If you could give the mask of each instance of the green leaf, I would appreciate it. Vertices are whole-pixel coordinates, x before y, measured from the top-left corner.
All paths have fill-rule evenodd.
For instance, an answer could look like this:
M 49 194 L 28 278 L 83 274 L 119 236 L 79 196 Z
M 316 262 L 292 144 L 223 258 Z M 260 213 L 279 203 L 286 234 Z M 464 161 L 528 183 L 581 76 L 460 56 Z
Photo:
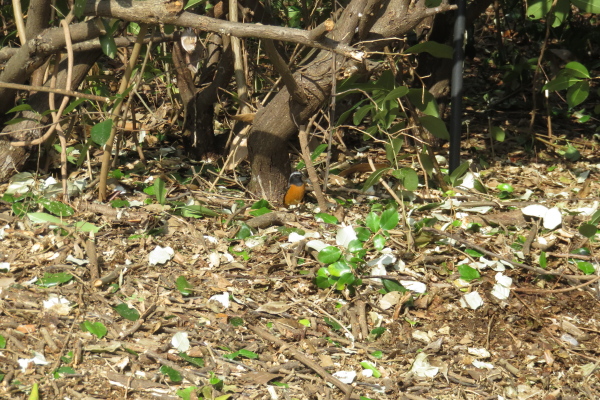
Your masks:
M 579 62 L 573 61 L 565 65 L 564 70 L 568 70 L 572 76 L 573 76 L 586 79 L 590 79 L 591 77 L 587 68 Z
M 381 373 L 377 370 L 373 364 L 368 361 L 363 361 L 359 364 L 365 369 L 371 370 L 373 373 L 373 377 L 378 378 L 382 377 L 381 376 Z
M 106 120 L 96 124 L 91 128 L 91 138 L 94 142 L 100 146 L 104 146 L 107 142 L 110 136 L 110 133 L 112 129 L 113 123 L 113 119 L 106 119 Z
M 332 224 L 336 224 L 340 221 L 334 216 L 326 213 L 319 213 L 315 214 L 316 221 L 322 220 L 323 223 Z
M 419 178 L 417 172 L 413 169 L 408 167 L 404 167 L 393 171 L 392 175 L 399 179 L 401 183 L 405 190 L 410 191 L 414 191 L 418 189 Z
M 348 264 L 344 261 L 338 261 L 333 263 L 328 266 L 327 270 L 331 276 L 337 277 L 341 277 L 343 275 L 348 273 L 352 273 L 352 270 Z
M 379 327 L 372 329 L 370 333 L 375 339 L 381 336 L 386 330 L 386 328 L 384 327 Z
M 121 199 L 115 199 L 110 202 L 111 207 L 114 208 L 127 208 L 131 205 L 130 204 L 127 200 Z
M 361 107 L 354 113 L 353 120 L 353 124 L 355 125 L 359 125 L 366 116 L 367 115 L 373 110 L 375 110 L 375 106 L 373 104 L 369 103 Z
M 475 250 L 471 249 L 467 249 L 466 248 L 465 253 L 474 258 L 478 258 L 483 256 L 483 254 Z
M 109 57 L 109 58 L 114 59 L 116 55 L 117 49 L 116 43 L 112 34 L 107 33 L 107 34 L 100 36 L 100 40 L 101 48 L 104 54 Z
M 257 201 L 250 207 L 250 208 L 254 210 L 258 210 L 264 208 L 270 208 L 270 206 L 269 202 L 265 199 L 261 199 Z
M 458 186 L 462 183 L 462 179 L 461 179 L 466 173 L 469 169 L 469 165 L 470 166 L 468 162 L 465 162 L 460 165 L 453 171 L 452 172 L 449 177 L 451 185 L 454 186 Z
M 573 85 L 577 83 L 582 81 L 581 79 L 576 77 L 570 76 L 566 74 L 559 74 L 559 75 L 547 83 L 543 86 L 542 90 L 555 91 L 563 90 L 567 89 Z
M 100 231 L 101 227 L 98 227 L 88 222 L 82 221 L 78 221 L 73 225 L 75 229 L 81 232 L 89 233 L 90 232 L 96 233 Z
M 11 108 L 8 112 L 7 110 L 6 114 L 19 112 L 22 111 L 28 111 L 35 112 L 31 105 L 27 104 L 21 104 Z
M 269 208 L 265 207 L 259 209 L 250 211 L 249 214 L 255 217 L 266 214 L 270 213 L 271 211 Z
M 232 317 L 229 321 L 230 324 L 235 327 L 243 326 L 244 325 L 244 321 L 243 318 L 237 317 Z
M 594 273 L 595 271 L 595 269 L 592 263 L 588 262 L 576 262 L 577 266 L 584 274 L 589 275 Z
M 56 369 L 53 374 L 54 379 L 59 379 L 63 377 L 64 375 L 69 374 L 76 374 L 76 371 L 71 367 L 64 366 Z
M 196 386 L 191 386 L 186 388 L 180 389 L 176 391 L 176 395 L 179 397 L 183 400 L 192 400 L 192 394 L 197 392 L 199 388 Z M 194 396 L 194 400 L 198 399 L 198 396 L 195 394 Z
M 73 12 L 75 16 L 79 19 L 83 16 L 84 11 L 87 0 L 75 0 L 73 7 Z
M 479 179 L 475 179 L 474 182 L 474 188 L 481 193 L 487 194 L 488 193 L 487 189 Z
M 408 98 L 412 104 L 425 114 L 432 116 L 439 117 L 439 112 L 437 104 L 433 95 L 428 91 L 424 89 L 410 89 L 407 95 Z
M 547 261 L 546 252 L 542 251 L 540 253 L 539 260 L 539 264 L 541 268 L 546 269 L 547 267 Z
M 419 159 L 420 163 L 423 167 L 428 176 L 431 178 L 433 173 L 434 168 L 432 159 L 430 157 L 427 152 L 425 148 L 423 148 L 422 152 L 418 154 Z
M 350 241 L 348 245 L 348 251 L 352 253 L 354 253 L 363 249 L 363 242 L 357 239 Z
M 399 220 L 399 216 L 398 211 L 394 208 L 389 208 L 382 213 L 381 218 L 381 230 L 389 230 L 395 228 L 398 224 Z
M 534 0 L 529 2 L 528 1 L 528 6 L 526 12 L 527 16 L 532 19 L 539 19 L 543 18 L 547 15 L 551 8 L 552 0 Z
M 49 223 L 55 225 L 66 225 L 66 223 L 59 218 L 49 214 L 38 212 L 33 213 L 27 213 L 27 216 L 33 224 L 45 223 Z
M 372 358 L 381 359 L 383 358 L 383 352 L 378 350 L 375 351 L 371 353 Z
M 581 158 L 581 154 L 580 153 L 576 147 L 569 143 L 565 151 L 564 150 L 564 155 L 566 159 L 573 162 L 577 161 Z
M 381 219 L 380 216 L 373 212 L 370 212 L 367 216 L 365 222 L 367 227 L 374 233 L 378 232 L 380 228 Z M 368 240 L 368 236 L 367 239 L 365 240 Z
M 164 205 L 166 200 L 166 193 L 165 184 L 163 180 L 159 178 L 157 178 L 154 183 L 154 192 L 156 196 L 156 198 L 159 203 L 159 204 Z
M 586 256 L 590 256 L 591 254 L 590 250 L 589 248 L 581 247 L 582 248 L 578 248 L 571 251 L 570 254 L 582 255 Z
M 247 224 L 243 223 L 240 226 L 240 228 L 236 235 L 236 239 L 244 239 L 253 235 L 251 229 Z
M 0 349 L 2 349 L 6 348 L 6 338 L 4 336 L 0 335 Z
M 392 292 L 397 291 L 403 293 L 407 291 L 407 289 L 398 282 L 398 281 L 386 279 L 382 279 L 382 283 L 384 287 L 387 292 Z
M 81 98 L 80 98 L 78 99 L 76 99 L 70 102 L 63 112 L 63 115 L 66 115 L 73 111 L 73 110 L 81 104 L 89 100 Z M 83 0 L 86 1 L 88 0 Z
M 342 328 L 342 326 L 334 320 L 328 317 L 324 317 L 324 320 L 326 324 L 330 326 L 333 330 L 341 330 Z
M 140 316 L 139 312 L 135 309 L 131 308 L 126 304 L 125 303 L 121 303 L 115 307 L 114 308 L 120 316 L 128 320 L 133 321 L 137 321 L 140 317 Z
M 440 58 L 453 59 L 453 50 L 451 46 L 450 46 L 433 41 L 426 41 L 413 46 L 404 51 L 404 53 L 419 53 L 426 52 L 430 54 L 435 57 Z
M 567 92 L 567 96 L 566 97 L 569 108 L 573 108 L 584 102 L 588 98 L 589 94 L 589 89 L 590 89 L 588 81 L 581 81 L 576 83 L 569 88 Z
M 480 274 L 477 269 L 475 269 L 465 264 L 462 264 L 458 266 L 458 271 L 461 278 L 466 281 L 469 282 L 475 279 L 479 279 L 480 278 Z
M 500 183 L 497 185 L 497 189 L 504 192 L 512 193 L 514 190 L 513 186 L 507 183 Z
M 174 382 L 175 383 L 181 382 L 183 379 L 180 373 L 176 370 L 172 368 L 165 365 L 160 366 L 160 372 L 165 375 L 169 377 L 170 381 Z
M 74 214 L 74 209 L 69 206 L 61 202 L 57 201 L 52 201 L 45 198 L 40 198 L 39 202 L 47 211 L 60 217 L 66 217 L 70 216 Z
M 343 252 L 338 248 L 334 246 L 328 246 L 321 250 L 318 254 L 317 258 L 321 263 L 326 264 L 330 264 L 334 263 L 340 259 Z
M 571 0 L 572 4 L 576 6 L 581 12 L 599 14 L 600 12 L 600 2 L 597 0 Z
M 180 275 L 176 280 L 176 286 L 178 290 L 183 296 L 187 296 L 191 294 L 193 286 L 191 285 L 183 275 Z
M 440 139 L 446 140 L 450 139 L 448 130 L 444 122 L 438 117 L 429 115 L 424 116 L 420 117 L 420 122 L 422 126 L 428 130 L 431 134 Z
M 186 10 L 193 7 L 194 6 L 198 4 L 200 4 L 206 1 L 207 0 L 188 0 L 187 4 L 185 5 L 184 10 Z
M 133 22 L 129 22 L 128 26 L 127 27 L 127 31 L 133 35 L 138 35 L 140 31 L 140 27 L 138 23 Z
M 204 367 L 204 362 L 203 358 L 197 357 L 191 357 L 186 354 L 182 352 L 180 354 L 179 352 L 179 357 L 191 364 L 197 367 L 202 368 Z
M 32 385 L 32 386 L 30 394 L 28 398 L 28 400 L 39 400 L 39 386 L 37 382 Z
M 315 278 L 315 283 L 318 288 L 323 289 L 327 289 L 331 287 L 335 282 L 335 280 L 329 276 L 317 275 Z M 325 268 L 321 268 L 320 270 L 325 270 Z
M 590 239 L 595 236 L 596 232 L 597 234 L 597 229 L 595 225 L 584 223 L 579 228 L 579 233 L 583 236 L 589 239 Z
M 251 359 L 257 359 L 259 355 L 251 351 L 244 349 L 240 349 L 238 352 L 240 356 L 242 356 Z
M 388 93 L 383 100 L 384 102 L 386 101 L 395 100 L 408 94 L 409 90 L 408 87 L 404 86 L 400 86 L 395 88 Z
M 597 225 L 600 221 L 600 210 L 597 210 L 591 217 L 589 223 L 595 225 Z
M 393 165 L 395 165 L 396 159 L 399 153 L 404 142 L 403 136 L 400 136 L 394 139 L 393 139 L 388 143 L 385 144 L 386 156 L 387 160 Z
M 373 244 L 376 250 L 380 251 L 383 250 L 384 247 L 385 249 L 386 239 L 383 235 L 379 234 L 378 234 L 374 236 L 373 240 Z
M 45 273 L 43 277 L 36 282 L 37 285 L 43 287 L 51 287 L 66 283 L 73 279 L 73 275 L 66 273 L 62 272 L 60 273 Z
M 181 208 L 183 218 L 184 217 L 189 217 L 200 218 L 205 216 L 208 217 L 214 217 L 219 214 L 210 209 L 206 207 L 199 205 L 189 205 Z
M 502 128 L 495 126 L 494 125 L 491 129 L 491 137 L 495 140 L 499 142 L 504 142 L 505 138 L 505 132 Z
M 367 190 L 378 182 L 383 175 L 392 169 L 389 167 L 385 167 L 387 168 L 382 168 L 372 172 L 365 182 L 362 189 L 363 192 Z
M 356 227 L 355 230 L 358 239 L 362 242 L 366 242 L 371 236 L 371 232 L 369 229 L 362 227 Z
M 89 332 L 94 335 L 99 339 L 102 339 L 107 333 L 107 329 L 103 323 L 99 322 L 92 322 L 85 320 L 86 321 L 82 322 L 80 326 L 83 331 L 85 331 Z

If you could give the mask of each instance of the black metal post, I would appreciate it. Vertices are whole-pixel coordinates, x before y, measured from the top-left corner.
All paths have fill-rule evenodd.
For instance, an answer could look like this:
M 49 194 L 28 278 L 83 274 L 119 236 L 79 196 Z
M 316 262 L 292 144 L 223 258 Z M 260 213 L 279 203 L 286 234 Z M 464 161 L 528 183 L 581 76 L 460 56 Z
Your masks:
M 450 133 L 450 145 L 449 168 L 451 172 L 460 165 L 461 136 L 462 118 L 462 104 L 463 82 L 464 46 L 465 22 L 466 18 L 466 0 L 457 0 L 457 5 L 456 16 L 453 35 L 453 45 L 454 49 L 451 82 L 451 110 Z

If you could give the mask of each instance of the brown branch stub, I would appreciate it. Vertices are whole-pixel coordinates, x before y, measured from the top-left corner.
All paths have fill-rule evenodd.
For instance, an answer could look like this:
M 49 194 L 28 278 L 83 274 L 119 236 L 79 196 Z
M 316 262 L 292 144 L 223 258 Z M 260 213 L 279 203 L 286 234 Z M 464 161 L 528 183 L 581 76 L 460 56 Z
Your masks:
M 316 41 L 321 40 L 324 36 L 326 34 L 334 29 L 335 25 L 334 21 L 330 19 L 328 19 L 314 29 L 310 31 L 309 32 L 308 38 Z

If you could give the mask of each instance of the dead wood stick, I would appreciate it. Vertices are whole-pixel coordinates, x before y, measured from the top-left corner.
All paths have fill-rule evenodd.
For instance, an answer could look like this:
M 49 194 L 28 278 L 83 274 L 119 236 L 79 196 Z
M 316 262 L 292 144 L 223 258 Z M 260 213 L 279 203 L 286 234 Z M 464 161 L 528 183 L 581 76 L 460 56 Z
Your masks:
M 289 222 L 292 222 L 296 220 L 296 216 L 292 213 L 280 212 L 272 212 L 270 213 L 264 214 L 246 221 L 246 224 L 251 228 L 260 228 L 262 229 L 274 225 L 284 225 Z
M 100 278 L 93 282 L 93 287 L 100 287 L 109 283 L 113 281 L 118 278 L 122 271 L 126 270 L 124 269 L 134 270 L 142 266 L 142 264 L 135 264 L 133 265 L 124 265 L 116 268 L 108 274 Z
M 300 352 L 292 348 L 282 340 L 258 327 L 250 325 L 249 329 L 262 338 L 281 347 L 286 347 L 293 357 L 317 373 L 326 381 L 336 386 L 345 394 L 352 393 L 352 388 L 338 379 L 329 374 L 326 370 L 316 363 Z M 358 399 L 358 396 L 351 396 L 352 399 Z
M 523 293 L 542 294 L 556 293 L 560 293 L 567 292 L 575 290 L 588 286 L 597 281 L 600 280 L 600 276 L 596 276 L 590 280 L 579 285 L 574 286 L 561 289 L 544 289 L 522 288 L 512 288 L 512 290 Z
M 86 241 L 85 248 L 86 246 L 86 252 L 89 262 L 89 269 L 91 281 L 95 282 L 99 277 L 99 270 L 100 272 L 97 254 L 97 249 L 95 241 L 92 237 Z
M 327 204 L 320 187 L 317 174 L 312 161 L 308 145 L 308 134 L 316 118 L 317 114 L 315 114 L 310 120 L 307 126 L 301 125 L 299 129 L 299 138 L 302 156 L 305 162 L 308 174 L 313 186 L 314 193 L 317 199 L 321 212 L 325 212 L 327 209 Z

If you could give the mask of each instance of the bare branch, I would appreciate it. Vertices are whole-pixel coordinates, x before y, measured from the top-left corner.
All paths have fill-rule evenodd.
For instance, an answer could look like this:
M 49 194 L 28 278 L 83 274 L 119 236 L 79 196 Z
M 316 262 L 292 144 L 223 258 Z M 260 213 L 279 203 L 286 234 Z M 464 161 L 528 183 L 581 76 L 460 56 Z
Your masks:
M 42 65 L 48 55 L 61 50 L 65 47 L 66 43 L 64 33 L 62 28 L 52 28 L 44 31 L 38 36 L 29 40 L 7 63 L 4 69 L 0 75 L 0 82 L 23 83 L 35 69 Z M 84 41 L 98 37 L 106 32 L 100 19 L 93 19 L 88 21 L 71 25 L 70 27 L 72 42 L 75 43 Z M 14 97 L 15 89 L 4 88 L 0 88 L 0 99 L 10 99 Z M 0 114 L 5 114 L 13 105 L 11 101 L 5 101 L 0 104 Z
M 114 0 L 96 0 L 87 4 L 85 11 L 85 15 L 117 18 L 129 21 L 144 22 L 150 24 L 156 24 L 160 23 L 193 28 L 201 30 L 239 37 L 253 37 L 291 42 L 327 50 L 361 61 L 364 57 L 364 53 L 350 46 L 327 38 L 317 41 L 310 39 L 310 31 L 283 27 L 225 21 L 203 16 L 188 12 L 177 14 L 166 11 L 164 0 L 154 0 L 136 1 L 129 3 L 127 7 L 123 6 L 121 2 Z

